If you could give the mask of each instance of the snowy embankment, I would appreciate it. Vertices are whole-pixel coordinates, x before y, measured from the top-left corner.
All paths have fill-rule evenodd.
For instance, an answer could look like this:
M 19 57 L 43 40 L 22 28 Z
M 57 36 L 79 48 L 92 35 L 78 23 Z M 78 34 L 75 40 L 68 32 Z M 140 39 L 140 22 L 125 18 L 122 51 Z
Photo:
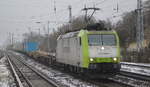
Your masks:
M 8 70 L 8 65 L 6 61 L 7 60 L 6 57 L 4 57 L 0 59 L 0 87 L 15 87 L 14 78 L 13 80 L 12 73 L 11 75 L 9 68 Z

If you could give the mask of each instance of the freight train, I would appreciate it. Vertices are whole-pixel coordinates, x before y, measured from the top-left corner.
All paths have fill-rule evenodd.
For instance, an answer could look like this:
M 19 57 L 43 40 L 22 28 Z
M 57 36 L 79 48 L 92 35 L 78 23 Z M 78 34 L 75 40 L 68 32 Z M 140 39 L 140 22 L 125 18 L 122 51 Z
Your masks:
M 79 31 L 67 33 L 58 37 L 57 42 L 56 53 L 44 53 L 40 51 L 38 51 L 27 53 L 35 59 L 43 63 L 47 63 L 46 64 L 58 66 L 70 71 L 80 73 L 115 73 L 119 72 L 120 68 L 121 68 L 120 61 L 120 56 L 121 58 L 120 51 L 119 38 L 116 32 L 114 31 L 95 31 L 81 30 Z
M 57 66 L 69 71 L 79 73 L 92 73 L 99 74 L 106 73 L 104 74 L 110 73 L 114 73 L 112 74 L 119 72 L 121 67 L 120 62 L 121 55 L 120 53 L 120 49 L 119 38 L 117 32 L 113 30 L 108 30 L 86 29 L 82 29 L 82 30 L 71 32 L 61 35 L 57 38 L 57 43 L 56 52 L 54 53 L 45 53 L 40 51 L 36 51 L 27 53 L 28 55 L 33 57 L 36 60 L 40 62 L 54 66 Z

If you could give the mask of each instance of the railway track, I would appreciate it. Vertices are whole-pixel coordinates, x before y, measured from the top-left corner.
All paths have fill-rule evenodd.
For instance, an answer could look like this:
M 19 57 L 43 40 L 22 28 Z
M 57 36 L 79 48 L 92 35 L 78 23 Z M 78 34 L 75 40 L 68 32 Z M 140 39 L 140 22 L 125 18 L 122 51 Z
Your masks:
M 134 63 L 122 62 L 121 65 L 123 66 L 121 70 L 120 75 L 128 76 L 134 78 L 146 81 L 150 81 L 150 64 L 142 64 L 138 63 L 140 64 Z
M 135 63 L 123 62 L 121 62 L 121 66 L 122 65 L 135 66 L 137 67 L 146 68 L 150 69 L 150 64 L 145 64 L 137 63 L 139 64 Z
M 119 72 L 120 75 L 127 76 L 133 78 L 140 79 L 138 80 L 150 81 L 150 75 L 145 75 L 137 73 L 129 72 L 130 71 L 125 71 L 121 70 L 120 74 Z
M 98 85 L 102 87 L 150 87 L 149 77 L 138 74 L 133 73 L 131 72 L 121 71 L 119 74 L 111 78 L 104 80 L 105 81 L 99 80 L 88 81 L 86 82 L 90 82 L 90 83 Z M 148 79 L 145 79 L 146 78 Z
M 146 81 L 140 80 L 126 76 L 120 75 L 116 75 L 115 77 L 109 78 L 111 80 L 115 82 L 119 82 L 117 83 L 126 85 L 126 87 L 150 87 L 150 82 Z
M 144 69 L 146 69 L 142 71 L 146 71 L 150 69 L 150 66 L 148 65 L 141 64 L 131 63 L 122 62 L 121 64 L 124 66 L 129 66 L 130 68 L 130 70 L 129 71 L 123 68 L 121 69 L 120 73 L 113 78 L 110 78 L 110 79 L 115 81 L 119 83 L 126 84 L 132 87 L 150 87 L 150 75 L 149 74 L 139 73 L 141 72 L 137 72 L 133 69 L 139 68 Z
M 125 62 L 121 62 L 121 65 L 124 66 L 128 66 L 127 71 L 126 68 L 122 68 L 119 74 L 112 78 L 109 78 L 109 79 L 119 83 L 121 83 L 131 87 L 150 87 L 150 75 L 138 72 L 137 73 L 134 69 L 140 68 L 145 70 L 146 71 L 150 69 L 150 67 L 147 63 L 147 65 L 143 64 L 129 63 Z
M 101 87 L 135 87 L 129 84 L 120 82 L 109 78 L 110 79 L 102 79 L 90 81 L 91 83 L 99 85 Z M 101 86 L 101 84 L 102 84 L 102 85 Z
M 83 76 L 79 75 L 75 74 L 77 73 L 66 72 L 63 70 L 59 69 L 55 67 L 52 68 L 56 68 L 54 69 L 58 70 L 69 75 L 73 76 L 75 78 L 85 82 L 91 83 L 91 86 L 93 83 L 93 86 L 91 87 L 95 86 L 94 87 L 96 86 L 101 87 L 112 87 L 112 85 L 116 87 L 132 87 L 134 86 L 129 86 L 129 85 L 116 82 L 112 81 L 113 80 L 103 79 L 90 79 L 88 76 L 82 75 Z M 63 78 L 67 78 L 69 77 L 64 77 L 63 75 Z M 71 77 L 70 79 L 72 79 Z M 80 83 L 79 82 L 79 84 L 80 84 Z M 78 87 L 78 86 L 77 85 L 77 87 Z
M 40 72 L 36 70 L 30 66 L 25 63 L 21 60 L 14 56 L 9 54 L 9 56 L 7 53 L 7 59 L 9 63 L 10 67 L 11 65 L 11 71 L 12 69 L 16 82 L 18 87 L 59 87 L 61 86 L 57 84 L 53 81 L 44 75 Z

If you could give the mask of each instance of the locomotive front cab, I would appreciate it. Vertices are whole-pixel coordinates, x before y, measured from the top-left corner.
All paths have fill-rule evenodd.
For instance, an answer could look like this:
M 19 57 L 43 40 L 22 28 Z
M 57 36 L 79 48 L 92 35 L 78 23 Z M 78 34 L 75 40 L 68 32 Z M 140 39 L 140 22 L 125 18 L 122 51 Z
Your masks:
M 92 61 L 92 58 L 100 58 L 98 57 L 102 58 L 115 57 L 113 58 L 114 62 L 117 62 L 117 58 L 115 58 L 117 55 L 117 47 L 116 42 L 117 44 L 116 40 L 115 35 L 111 34 L 92 34 L 88 35 L 89 52 L 89 55 Z
M 94 69 L 104 71 L 111 71 L 109 72 L 115 71 L 119 71 L 120 69 L 120 63 L 119 65 L 120 59 L 120 51 L 119 40 L 117 34 L 114 32 L 98 32 L 100 33 L 89 32 L 89 34 L 87 36 L 88 40 L 88 44 L 89 58 L 89 67 L 90 69 Z

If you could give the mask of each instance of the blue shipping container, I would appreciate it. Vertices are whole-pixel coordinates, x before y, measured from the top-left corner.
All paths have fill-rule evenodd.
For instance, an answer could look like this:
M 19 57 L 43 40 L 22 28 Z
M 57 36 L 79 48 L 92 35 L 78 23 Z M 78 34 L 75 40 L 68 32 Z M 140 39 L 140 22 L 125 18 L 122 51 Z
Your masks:
M 27 42 L 25 45 L 25 51 L 30 52 L 32 52 L 38 50 L 38 43 L 36 42 Z

